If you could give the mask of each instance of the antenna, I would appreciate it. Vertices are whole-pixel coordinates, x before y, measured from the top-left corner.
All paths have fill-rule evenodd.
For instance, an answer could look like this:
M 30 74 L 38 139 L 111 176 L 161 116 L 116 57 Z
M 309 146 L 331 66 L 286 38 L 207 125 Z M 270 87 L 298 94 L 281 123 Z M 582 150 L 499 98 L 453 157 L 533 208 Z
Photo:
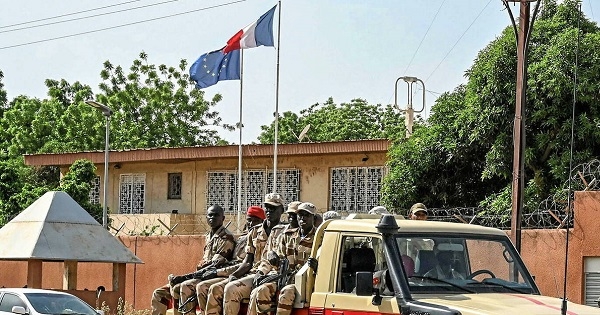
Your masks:
M 298 138 L 298 142 L 302 142 L 303 138 L 307 136 L 306 135 L 311 126 L 310 124 L 307 124 L 303 129 L 299 135 Z
M 569 166 L 568 197 L 566 233 L 565 256 L 564 267 L 563 290 L 563 296 L 561 306 L 561 315 L 565 315 L 568 313 L 567 306 L 567 279 L 569 247 L 569 226 L 572 216 L 573 207 L 572 204 L 573 200 L 572 191 L 572 178 L 571 174 L 573 169 L 573 159 L 574 141 L 575 115 L 576 111 L 575 110 L 577 93 L 578 77 L 579 55 L 579 47 L 581 39 L 581 26 L 580 22 L 582 13 L 581 5 L 579 2 L 578 7 L 579 11 L 577 23 L 578 32 L 576 45 L 573 83 L 573 96 L 572 107 L 571 130 L 570 147 Z

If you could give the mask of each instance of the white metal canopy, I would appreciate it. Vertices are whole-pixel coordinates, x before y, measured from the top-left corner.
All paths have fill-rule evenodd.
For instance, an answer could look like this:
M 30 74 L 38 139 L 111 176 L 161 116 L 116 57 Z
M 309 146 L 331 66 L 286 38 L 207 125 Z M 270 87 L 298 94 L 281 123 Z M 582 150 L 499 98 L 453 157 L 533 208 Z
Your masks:
M 0 229 L 0 260 L 30 260 L 61 261 L 70 260 L 82 262 L 142 263 L 144 263 L 115 237 L 105 229 L 85 210 L 66 193 L 61 191 L 51 191 L 46 193 L 13 219 Z

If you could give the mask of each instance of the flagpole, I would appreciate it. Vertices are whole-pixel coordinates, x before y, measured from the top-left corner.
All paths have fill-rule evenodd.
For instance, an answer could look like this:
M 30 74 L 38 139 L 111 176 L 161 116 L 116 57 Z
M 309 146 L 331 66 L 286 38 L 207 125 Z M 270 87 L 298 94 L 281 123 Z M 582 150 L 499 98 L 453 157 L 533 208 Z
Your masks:
M 275 112 L 274 135 L 274 147 L 273 182 L 273 193 L 277 192 L 277 168 L 278 134 L 278 124 L 279 102 L 279 71 L 280 51 L 281 17 L 281 0 L 278 0 L 278 27 L 277 50 L 276 73 L 276 93 Z
M 239 139 L 238 162 L 238 180 L 237 209 L 237 227 L 239 230 L 239 232 L 242 232 L 240 225 L 242 221 L 242 183 L 242 131 L 243 127 L 242 118 L 243 91 L 243 60 L 244 62 L 243 53 L 243 48 L 240 51 L 240 83 L 239 116 L 239 120 L 238 124 L 239 132 Z

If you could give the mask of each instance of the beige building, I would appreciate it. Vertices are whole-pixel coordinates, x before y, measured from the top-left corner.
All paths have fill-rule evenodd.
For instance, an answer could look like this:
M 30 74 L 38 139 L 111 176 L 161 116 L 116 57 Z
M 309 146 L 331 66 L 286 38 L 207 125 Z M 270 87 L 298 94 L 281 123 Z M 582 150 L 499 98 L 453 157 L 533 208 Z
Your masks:
M 238 145 L 224 146 L 172 148 L 164 148 L 111 151 L 109 157 L 108 209 L 111 226 L 117 233 L 132 234 L 197 234 L 204 231 L 203 215 L 208 205 L 218 204 L 224 207 L 239 230 L 243 225 L 243 212 L 250 205 L 260 205 L 265 194 L 272 191 L 273 181 L 273 145 L 254 145 L 243 145 L 242 164 L 242 186 L 241 203 L 242 215 L 238 215 L 238 155 L 239 149 Z M 335 142 L 288 144 L 278 144 L 277 165 L 277 191 L 287 201 L 299 200 L 313 202 L 322 213 L 328 210 L 365 212 L 380 202 L 380 194 L 389 144 L 389 140 L 360 140 Z M 97 176 L 90 199 L 101 204 L 103 193 L 104 151 L 57 154 L 38 154 L 25 156 L 25 164 L 35 166 L 51 165 L 60 166 L 63 176 L 75 160 L 90 159 L 97 167 Z

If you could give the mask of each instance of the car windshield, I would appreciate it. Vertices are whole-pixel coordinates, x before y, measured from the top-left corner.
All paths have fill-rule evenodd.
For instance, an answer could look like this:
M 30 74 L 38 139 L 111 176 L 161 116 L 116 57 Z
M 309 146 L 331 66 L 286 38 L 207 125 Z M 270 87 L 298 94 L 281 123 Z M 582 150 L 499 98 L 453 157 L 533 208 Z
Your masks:
M 50 293 L 26 293 L 25 295 L 35 310 L 40 313 L 47 314 L 60 314 L 69 315 L 74 314 L 97 315 L 97 312 L 86 303 L 74 296 L 70 295 Z
M 404 269 L 408 278 L 408 283 L 412 294 L 443 293 L 485 293 L 489 292 L 510 293 L 539 293 L 525 267 L 506 237 L 496 236 L 482 237 L 463 235 L 458 236 L 438 235 L 405 235 L 399 234 L 396 239 L 399 247 Z

